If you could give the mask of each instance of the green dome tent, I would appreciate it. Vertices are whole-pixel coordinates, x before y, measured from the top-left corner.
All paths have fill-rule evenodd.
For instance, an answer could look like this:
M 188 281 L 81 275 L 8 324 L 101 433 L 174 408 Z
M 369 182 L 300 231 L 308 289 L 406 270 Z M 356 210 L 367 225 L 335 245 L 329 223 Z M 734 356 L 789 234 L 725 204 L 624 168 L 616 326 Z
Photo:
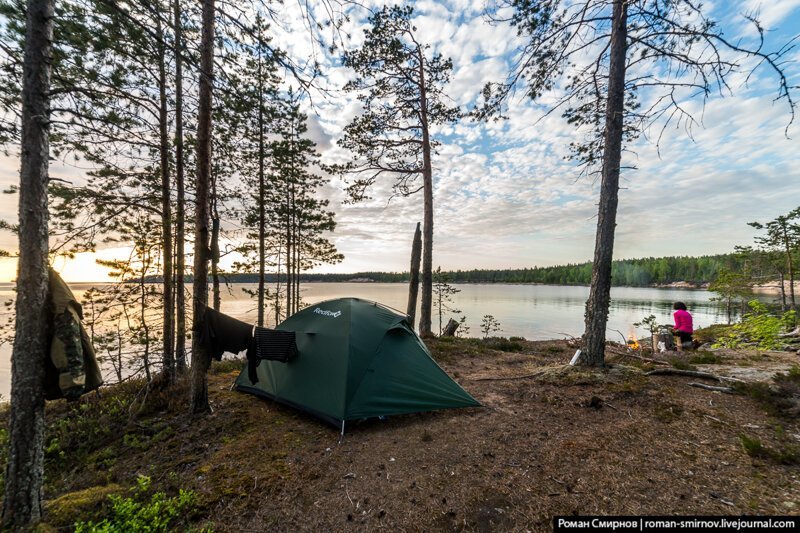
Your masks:
M 257 366 L 258 383 L 251 383 L 246 367 L 234 383 L 237 390 L 269 398 L 310 413 L 343 429 L 345 421 L 374 417 L 460 407 L 481 406 L 478 402 L 449 377 L 433 360 L 424 344 L 408 325 L 407 317 L 377 303 L 355 298 L 343 298 L 315 304 L 298 312 L 279 325 L 276 329 L 295 332 L 298 356 L 287 363 L 263 360 Z

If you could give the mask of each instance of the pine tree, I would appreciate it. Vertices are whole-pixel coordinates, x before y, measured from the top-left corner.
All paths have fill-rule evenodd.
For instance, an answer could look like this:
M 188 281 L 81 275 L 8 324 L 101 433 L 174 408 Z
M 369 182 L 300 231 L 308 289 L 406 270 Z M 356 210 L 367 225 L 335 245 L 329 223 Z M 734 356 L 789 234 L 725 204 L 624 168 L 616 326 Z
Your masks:
M 423 191 L 423 232 L 422 289 L 419 334 L 423 336 L 431 336 L 433 224 L 433 173 L 432 160 L 437 143 L 431 136 L 431 127 L 455 122 L 460 116 L 459 109 L 447 105 L 447 99 L 443 91 L 449 80 L 453 62 L 437 53 L 429 57 L 429 47 L 418 40 L 412 21 L 413 7 L 383 7 L 368 19 L 372 27 L 367 30 L 362 48 L 345 53 L 344 65 L 354 70 L 356 75 L 343 89 L 356 93 L 365 111 L 345 127 L 344 135 L 337 143 L 354 154 L 350 165 L 339 166 L 336 170 L 352 178 L 347 191 L 354 202 L 367 198 L 367 192 L 380 176 L 387 175 L 394 179 L 393 188 L 395 193 L 405 196 Z
M 703 6 L 687 0 L 584 0 L 577 2 L 554 0 L 509 0 L 496 3 L 501 7 L 511 7 L 510 22 L 525 41 L 516 68 L 505 82 L 487 85 L 475 115 L 482 118 L 499 111 L 514 89 L 522 86 L 529 98 L 538 99 L 555 88 L 560 79 L 565 79 L 564 93 L 556 105 L 570 124 L 589 132 L 587 139 L 572 144 L 573 156 L 587 172 L 601 175 L 596 238 L 589 297 L 586 305 L 584 343 L 581 364 L 604 366 L 605 334 L 609 309 L 614 241 L 623 145 L 651 126 L 662 129 L 677 122 L 690 129 L 697 121 L 684 104 L 684 99 L 727 89 L 726 78 L 741 69 L 746 59 L 754 59 L 757 65 L 766 65 L 778 79 L 778 97 L 786 100 L 793 118 L 794 102 L 779 59 L 792 48 L 786 46 L 774 54 L 728 41 L 719 26 L 705 15 Z M 653 105 L 641 109 L 637 95 L 640 91 L 652 96 Z M 647 65 L 646 74 L 635 76 L 628 75 L 631 65 Z M 756 29 L 763 34 L 763 30 L 756 21 Z

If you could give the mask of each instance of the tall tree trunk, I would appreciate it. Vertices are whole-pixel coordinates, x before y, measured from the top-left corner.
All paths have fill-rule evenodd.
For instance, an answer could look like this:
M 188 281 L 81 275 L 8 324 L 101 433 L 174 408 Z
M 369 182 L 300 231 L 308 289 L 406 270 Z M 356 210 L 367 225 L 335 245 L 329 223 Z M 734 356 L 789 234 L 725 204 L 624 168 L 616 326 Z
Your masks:
M 409 318 L 409 322 L 412 328 L 414 327 L 419 286 L 421 251 L 422 245 L 420 223 L 418 222 L 416 226 L 412 243 L 412 249 L 410 265 L 410 275 L 409 290 L 407 308 L 407 315 Z
M 627 4 L 625 0 L 614 0 L 612 20 L 609 82 L 605 123 L 603 164 L 596 239 L 589 298 L 586 303 L 585 320 L 584 349 L 580 362 L 585 365 L 604 366 L 605 333 L 609 309 L 614 238 L 618 198 L 624 116 L 625 76 L 627 42 Z
M 162 361 L 164 374 L 169 382 L 173 381 L 175 373 L 174 348 L 174 318 L 173 285 L 171 191 L 169 168 L 169 158 L 168 115 L 166 86 L 167 82 L 166 69 L 166 48 L 159 5 L 156 9 L 156 29 L 158 37 L 159 73 L 159 119 L 160 153 L 162 228 L 163 271 L 163 328 L 162 332 L 163 348 Z
M 789 280 L 789 285 L 791 306 L 792 310 L 796 310 L 795 290 L 793 262 L 791 251 L 790 241 L 787 230 L 785 219 L 782 223 L 782 227 L 785 249 Z
M 433 194 L 432 179 L 431 146 L 429 136 L 426 85 L 424 74 L 424 64 L 421 48 L 418 48 L 419 60 L 420 102 L 420 110 L 422 137 L 423 159 L 423 170 L 422 168 L 424 204 L 423 229 L 422 289 L 419 330 L 420 337 L 432 337 L 432 262 L 433 228 Z
M 20 529 L 39 520 L 41 515 L 41 490 L 43 479 L 44 400 L 43 384 L 49 332 L 48 315 L 48 208 L 47 195 L 49 148 L 50 89 L 54 4 L 54 0 L 27 0 L 26 33 L 23 64 L 21 158 L 19 210 L 19 256 L 16 287 L 15 332 L 12 355 L 8 461 L 6 466 L 3 511 L 3 521 L 9 528 Z
M 287 319 L 292 313 L 292 295 L 293 283 L 292 274 L 293 270 L 292 265 L 292 244 L 291 239 L 292 235 L 291 228 L 291 210 L 292 208 L 290 198 L 290 185 L 287 179 L 286 202 L 286 252 L 286 307 L 285 311 Z
M 202 0 L 202 25 L 201 32 L 199 102 L 197 136 L 197 164 L 194 256 L 192 346 L 191 388 L 190 409 L 193 413 L 209 412 L 207 373 L 210 363 L 210 356 L 201 340 L 201 332 L 208 301 L 209 211 L 209 191 L 211 167 L 212 92 L 213 86 L 214 30 L 215 0 Z
M 780 293 L 781 311 L 784 312 L 786 311 L 786 301 L 785 280 L 785 276 L 783 272 L 780 272 Z
M 260 327 L 264 327 L 265 300 L 266 250 L 266 201 L 265 164 L 264 113 L 262 67 L 261 46 L 259 46 L 258 59 L 258 99 L 259 103 L 258 116 L 259 138 L 258 136 L 259 150 L 258 189 L 258 204 L 259 214 L 258 233 L 259 237 L 258 248 L 258 270 L 259 268 L 257 303 L 258 301 L 257 322 Z
M 275 323 L 276 327 L 281 321 L 282 316 L 281 307 L 281 296 L 280 292 L 281 286 L 281 279 L 280 275 L 281 271 L 281 265 L 282 253 L 280 242 L 278 238 L 277 261 L 276 270 L 277 274 L 276 279 L 276 289 L 274 297 L 275 317 Z
M 144 251 L 143 256 L 142 271 L 139 279 L 140 301 L 139 319 L 144 333 L 144 351 L 142 357 L 143 366 L 148 387 L 152 380 L 150 370 L 150 335 L 149 326 L 147 320 L 147 274 L 150 265 L 149 256 L 149 252 Z
M 295 285 L 293 293 L 294 293 L 294 301 L 293 312 L 295 313 L 299 310 L 300 296 L 300 251 L 301 247 L 300 232 L 300 224 L 299 217 L 295 215 L 294 228 L 294 235 L 293 239 L 295 244 L 294 249 L 294 257 L 293 261 L 294 265 L 294 281 Z M 297 207 L 295 203 L 295 213 L 297 209 Z
M 175 56 L 175 165 L 177 196 L 176 213 L 176 262 L 175 266 L 176 276 L 175 288 L 176 298 L 176 364 L 178 372 L 183 373 L 186 369 L 186 363 L 185 334 L 186 330 L 185 293 L 185 206 L 183 120 L 183 75 L 182 70 L 183 56 L 181 9 L 180 0 L 174 0 Z

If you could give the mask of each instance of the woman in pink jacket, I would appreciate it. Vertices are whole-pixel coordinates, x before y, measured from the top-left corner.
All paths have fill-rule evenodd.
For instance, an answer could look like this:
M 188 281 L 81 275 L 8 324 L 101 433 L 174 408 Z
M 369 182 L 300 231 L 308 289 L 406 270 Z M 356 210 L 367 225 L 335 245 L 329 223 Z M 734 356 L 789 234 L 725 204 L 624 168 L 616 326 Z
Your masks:
M 681 344 L 685 347 L 691 347 L 692 343 L 693 324 L 691 315 L 687 310 L 686 305 L 682 302 L 674 302 L 673 307 L 674 311 L 673 315 L 674 321 L 673 334 L 680 337 Z

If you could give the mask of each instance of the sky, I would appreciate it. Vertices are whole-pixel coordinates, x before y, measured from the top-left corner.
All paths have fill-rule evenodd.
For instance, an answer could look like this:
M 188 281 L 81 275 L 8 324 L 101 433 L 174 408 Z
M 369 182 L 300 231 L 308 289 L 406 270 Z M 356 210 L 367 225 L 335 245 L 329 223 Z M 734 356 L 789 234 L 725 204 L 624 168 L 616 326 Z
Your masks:
M 775 98 L 778 80 L 764 68 L 749 78 L 736 74 L 729 79 L 732 93 L 714 94 L 705 102 L 690 99 L 683 103 L 701 120 L 688 135 L 683 127 L 669 127 L 656 147 L 656 130 L 629 146 L 622 164 L 635 167 L 622 173 L 614 258 L 727 253 L 736 245 L 749 244 L 757 233 L 746 222 L 770 220 L 800 205 L 800 166 L 796 163 L 800 149 L 800 118 L 787 130 L 788 106 Z M 569 143 L 581 137 L 558 113 L 546 114 L 558 94 L 556 90 L 534 103 L 519 94 L 508 103 L 507 120 L 483 123 L 465 122 L 435 130 L 434 134 L 442 143 L 434 160 L 434 266 L 451 269 L 532 267 L 587 261 L 593 256 L 599 181 L 580 176 L 574 164 L 566 160 Z M 484 1 L 441 0 L 413 2 L 418 35 L 435 51 L 453 59 L 453 78 L 446 91 L 454 103 L 469 108 L 486 82 L 505 79 L 521 41 L 507 25 L 489 24 L 483 14 Z M 341 264 L 317 268 L 319 272 L 407 271 L 414 227 L 422 218 L 422 195 L 388 200 L 391 179 L 382 180 L 371 192 L 374 200 L 345 206 L 342 180 L 334 176 L 322 191 L 336 213 L 338 227 L 330 237 L 345 258 Z M 346 124 L 360 111 L 354 96 L 337 90 L 354 74 L 341 66 L 339 55 L 320 54 L 328 95 L 315 95 L 309 114 L 309 133 L 326 161 L 341 161 L 348 156 L 335 144 Z M 755 33 L 741 15 L 757 11 L 767 32 L 766 49 L 774 48 L 800 33 L 800 0 L 777 0 L 761 3 L 749 0 L 738 2 L 705 2 L 706 13 L 723 27 L 729 41 L 751 43 Z M 302 23 L 288 7 L 274 30 L 275 42 L 296 58 L 310 57 L 312 50 Z M 69 281 L 96 281 L 106 274 L 94 264 L 93 254 L 56 264 Z M 18 162 L 12 158 L 0 159 L 0 188 L 18 183 Z M 346 47 L 358 46 L 363 39 L 364 13 L 353 12 Z M 785 66 L 791 85 L 800 86 L 800 51 L 793 49 Z M 13 221 L 16 216 L 16 195 L 1 195 L 0 218 Z M 14 278 L 14 260 L 0 260 L 0 282 Z M 0 235 L 0 248 L 13 251 L 16 246 L 12 234 Z M 121 248 L 99 251 L 104 259 L 126 252 Z M 54 169 L 54 173 L 75 174 L 74 169 Z

